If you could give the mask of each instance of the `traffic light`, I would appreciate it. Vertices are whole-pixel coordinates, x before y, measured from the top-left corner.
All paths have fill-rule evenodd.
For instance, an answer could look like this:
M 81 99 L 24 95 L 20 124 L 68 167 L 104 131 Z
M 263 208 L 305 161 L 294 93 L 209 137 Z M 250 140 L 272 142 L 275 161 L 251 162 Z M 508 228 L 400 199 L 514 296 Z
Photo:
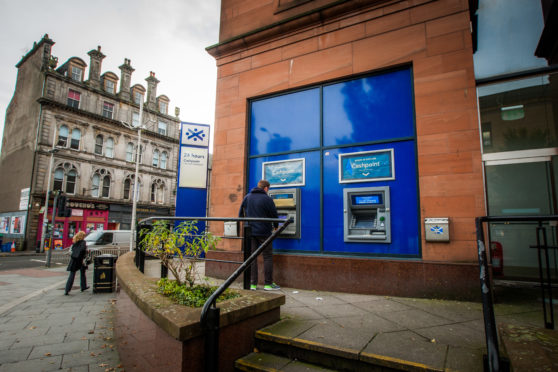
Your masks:
M 67 217 L 71 216 L 71 209 L 66 207 L 67 201 L 67 197 L 63 194 L 62 194 L 58 196 L 57 205 L 57 216 L 60 217 Z

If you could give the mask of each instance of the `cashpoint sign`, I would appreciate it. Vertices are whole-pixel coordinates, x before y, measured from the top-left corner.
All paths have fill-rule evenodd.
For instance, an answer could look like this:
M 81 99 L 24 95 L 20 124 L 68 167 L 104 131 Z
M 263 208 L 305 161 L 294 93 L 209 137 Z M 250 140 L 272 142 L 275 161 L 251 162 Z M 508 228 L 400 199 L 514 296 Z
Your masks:
M 391 180 L 395 179 L 395 173 L 393 157 L 393 149 L 361 152 L 342 154 L 339 155 L 339 183 L 345 183 L 369 181 Z
M 271 187 L 278 186 L 305 186 L 305 161 L 304 157 L 299 159 L 282 160 L 280 161 L 264 162 L 262 165 L 262 178 L 270 182 Z

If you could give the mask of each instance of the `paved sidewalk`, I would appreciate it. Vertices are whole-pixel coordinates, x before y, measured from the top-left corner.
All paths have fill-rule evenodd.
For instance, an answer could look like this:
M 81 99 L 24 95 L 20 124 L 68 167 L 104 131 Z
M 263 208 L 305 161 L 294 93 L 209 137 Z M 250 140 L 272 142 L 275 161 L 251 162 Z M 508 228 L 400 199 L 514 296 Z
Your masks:
M 63 266 L 50 269 L 40 268 L 0 271 L 0 372 L 11 371 L 50 371 L 54 370 L 75 371 L 121 371 L 118 354 L 113 344 L 112 317 L 112 305 L 115 300 L 115 293 L 93 294 L 91 289 L 81 293 L 79 286 L 79 272 L 69 296 L 64 296 L 64 287 L 68 274 Z M 92 287 L 92 267 L 88 271 L 88 285 Z

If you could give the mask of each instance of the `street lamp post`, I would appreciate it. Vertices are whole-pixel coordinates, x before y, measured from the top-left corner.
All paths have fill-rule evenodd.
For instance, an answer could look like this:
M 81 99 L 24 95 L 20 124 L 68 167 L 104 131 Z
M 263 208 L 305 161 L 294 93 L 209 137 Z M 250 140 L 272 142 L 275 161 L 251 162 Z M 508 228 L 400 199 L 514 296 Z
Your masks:
M 139 123 L 137 127 L 138 133 L 138 138 L 136 150 L 136 164 L 135 171 L 133 192 L 132 197 L 132 205 L 131 228 L 130 247 L 130 251 L 133 251 L 133 247 L 134 239 L 136 235 L 136 221 L 137 201 L 139 189 L 139 165 L 141 149 L 141 132 L 143 121 L 143 100 L 140 100 Z
M 50 188 L 52 171 L 54 160 L 54 153 L 58 151 L 56 147 L 56 128 L 55 126 L 54 131 L 52 146 L 51 150 L 47 151 L 50 153 L 50 162 L 48 174 L 47 188 L 46 193 L 45 205 L 45 209 L 43 213 L 43 220 L 41 237 L 40 248 L 40 252 L 43 253 L 44 251 L 44 245 L 46 229 L 48 222 L 48 217 L 47 219 L 49 201 L 50 193 Z

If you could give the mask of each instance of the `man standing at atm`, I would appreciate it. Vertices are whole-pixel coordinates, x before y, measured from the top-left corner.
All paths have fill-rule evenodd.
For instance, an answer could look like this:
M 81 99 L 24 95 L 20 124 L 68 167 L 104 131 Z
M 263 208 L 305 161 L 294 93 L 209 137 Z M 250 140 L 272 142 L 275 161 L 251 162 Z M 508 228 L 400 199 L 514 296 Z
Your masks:
M 244 198 L 240 207 L 239 213 L 239 217 L 264 218 L 278 218 L 276 206 L 271 197 L 267 194 L 271 184 L 265 180 L 260 180 L 256 186 Z M 248 222 L 252 229 L 251 254 L 272 234 L 273 229 L 278 227 L 278 223 L 262 222 Z M 262 252 L 264 264 L 264 290 L 269 291 L 281 289 L 278 285 L 273 282 L 273 262 L 272 243 L 269 243 Z M 251 290 L 257 290 L 258 276 L 257 259 L 251 266 Z

